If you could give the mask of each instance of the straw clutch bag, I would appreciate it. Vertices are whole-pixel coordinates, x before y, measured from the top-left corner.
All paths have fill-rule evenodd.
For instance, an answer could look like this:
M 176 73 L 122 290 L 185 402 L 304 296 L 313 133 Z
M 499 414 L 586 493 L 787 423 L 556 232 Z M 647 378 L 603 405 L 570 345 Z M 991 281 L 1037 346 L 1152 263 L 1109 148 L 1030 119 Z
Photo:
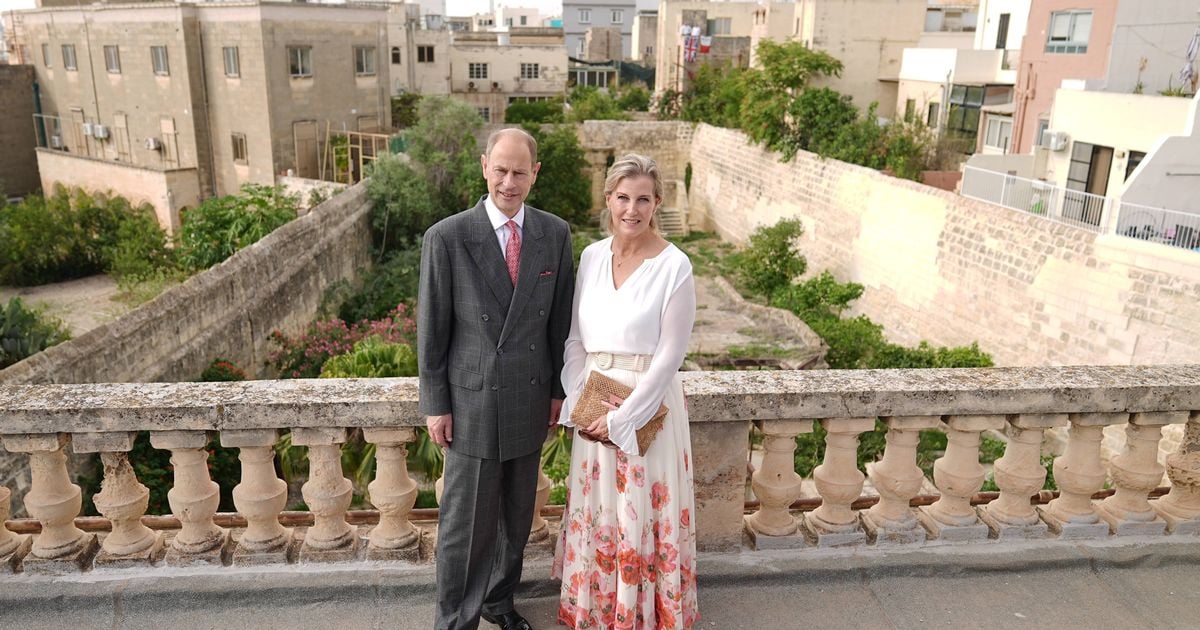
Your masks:
M 596 371 L 591 371 L 579 399 L 572 411 L 570 419 L 576 426 L 581 436 L 592 441 L 599 441 L 608 446 L 616 447 L 609 439 L 598 440 L 583 429 L 600 416 L 607 414 L 610 410 L 603 405 L 603 401 L 608 400 L 612 394 L 626 400 L 632 394 L 632 388 Z M 655 437 L 662 428 L 669 409 L 662 404 L 648 423 L 635 431 L 639 456 L 645 455 Z

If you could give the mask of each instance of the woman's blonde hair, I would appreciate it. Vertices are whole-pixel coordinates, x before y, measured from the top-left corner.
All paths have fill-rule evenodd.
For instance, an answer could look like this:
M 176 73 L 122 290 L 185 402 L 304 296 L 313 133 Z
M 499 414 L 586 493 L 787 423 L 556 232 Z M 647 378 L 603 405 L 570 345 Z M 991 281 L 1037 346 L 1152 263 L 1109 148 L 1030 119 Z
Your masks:
M 606 178 L 603 192 L 606 199 L 625 178 L 646 176 L 652 179 L 654 187 L 654 192 L 657 202 L 650 219 L 650 228 L 659 233 L 658 216 L 658 211 L 661 206 L 663 197 L 663 185 L 659 169 L 656 162 L 650 157 L 638 154 L 630 153 L 615 161 L 609 169 Z M 607 205 L 600 214 L 601 227 L 611 235 L 612 227 L 612 214 Z

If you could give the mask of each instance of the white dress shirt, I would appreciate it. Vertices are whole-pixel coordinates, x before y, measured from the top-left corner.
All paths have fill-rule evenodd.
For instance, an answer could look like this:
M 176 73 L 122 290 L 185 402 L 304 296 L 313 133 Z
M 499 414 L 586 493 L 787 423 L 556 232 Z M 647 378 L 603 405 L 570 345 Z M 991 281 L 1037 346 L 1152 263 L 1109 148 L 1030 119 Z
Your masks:
M 506 224 L 510 220 L 495 204 L 488 195 L 485 199 L 485 207 L 490 221 L 493 226 L 500 248 L 501 253 L 505 254 L 507 251 L 506 247 L 510 236 L 510 229 Z M 523 223 L 525 216 L 525 206 L 522 204 L 521 208 L 512 219 L 516 224 L 523 238 Z

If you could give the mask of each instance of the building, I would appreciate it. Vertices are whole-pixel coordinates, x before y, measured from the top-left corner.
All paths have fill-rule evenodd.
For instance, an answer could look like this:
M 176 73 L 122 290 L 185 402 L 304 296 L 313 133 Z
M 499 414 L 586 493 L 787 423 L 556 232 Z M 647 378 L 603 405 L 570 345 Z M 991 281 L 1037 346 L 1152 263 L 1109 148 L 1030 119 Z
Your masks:
M 502 123 L 509 102 L 549 99 L 564 93 L 568 75 L 568 62 L 561 29 L 511 27 L 507 32 L 453 33 L 450 49 L 450 94 L 474 106 L 487 123 Z
M 594 27 L 587 29 L 585 36 L 584 54 L 583 58 L 587 60 L 602 62 L 622 59 L 624 46 L 622 34 L 618 27 Z
M 569 55 L 580 58 L 586 58 L 586 36 L 588 29 L 596 27 L 614 27 L 620 30 L 622 42 L 622 59 L 630 58 L 631 53 L 633 25 L 637 11 L 637 4 L 635 0 L 604 0 L 597 2 L 589 0 L 563 0 L 563 30 L 566 48 Z
M 41 188 L 35 151 L 37 140 L 31 120 L 35 112 L 34 81 L 34 68 L 30 65 L 15 65 L 0 64 L 0 148 L 0 205 L 9 197 L 23 196 Z
M 631 59 L 643 65 L 651 67 L 656 66 L 655 41 L 657 36 L 658 18 L 657 10 L 651 11 L 638 11 L 634 25 L 631 38 Z
M 34 51 L 42 114 L 37 121 L 47 143 L 37 153 L 44 189 L 56 183 L 111 191 L 154 206 L 161 224 L 172 230 L 179 226 L 181 214 L 210 196 L 234 193 L 245 183 L 274 184 L 276 176 L 290 171 L 302 177 L 319 177 L 329 130 L 376 131 L 390 128 L 388 63 L 384 64 L 386 9 L 378 6 L 234 2 L 205 4 L 102 4 L 31 10 L 21 13 L 27 40 Z
M 542 19 L 537 8 L 530 7 L 508 6 L 503 6 L 496 7 L 496 26 L 504 28 L 511 27 L 537 27 L 542 26 Z
M 961 139 L 964 151 L 1005 152 L 1011 132 L 1013 88 L 1016 78 L 1015 60 L 1028 13 L 1029 1 L 985 2 L 976 8 L 960 5 L 931 6 L 926 15 L 926 29 L 934 27 L 942 30 L 922 32 L 918 47 L 905 49 L 901 68 L 896 110 L 904 118 L 923 122 L 937 133 L 948 133 Z M 995 114 L 987 130 L 985 118 L 989 112 Z
M 450 91 L 450 45 L 452 33 L 447 22 L 440 20 L 430 20 L 411 11 L 411 5 L 399 5 L 388 8 L 388 45 L 392 96 L 408 92 L 430 95 L 448 95 Z
M 656 43 L 656 92 L 685 87 L 688 73 L 699 63 L 751 63 L 752 50 L 763 37 L 780 41 L 800 41 L 813 49 L 827 52 L 841 61 L 844 67 L 841 76 L 818 79 L 813 85 L 832 88 L 853 97 L 854 103 L 864 110 L 871 102 L 877 102 L 879 116 L 891 116 L 895 109 L 903 48 L 916 46 L 923 28 L 927 6 L 925 0 L 897 0 L 884 3 L 870 0 L 800 0 L 796 2 L 763 4 L 682 0 L 665 0 L 660 6 L 658 35 Z M 685 25 L 697 29 L 700 37 L 712 39 L 709 52 L 695 55 L 695 61 L 689 61 L 681 29 Z

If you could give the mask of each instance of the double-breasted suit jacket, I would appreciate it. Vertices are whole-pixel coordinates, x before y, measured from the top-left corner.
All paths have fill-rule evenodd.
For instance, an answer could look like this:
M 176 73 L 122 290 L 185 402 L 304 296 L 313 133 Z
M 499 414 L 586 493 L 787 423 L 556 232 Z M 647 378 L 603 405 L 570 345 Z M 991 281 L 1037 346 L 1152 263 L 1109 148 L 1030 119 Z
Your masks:
M 547 433 L 550 398 L 565 398 L 559 378 L 563 365 L 564 345 L 569 332 L 574 282 L 572 249 L 569 228 L 563 219 L 526 205 L 516 286 L 512 282 L 482 197 L 475 207 L 439 221 L 424 234 L 418 316 L 419 412 L 431 416 L 453 413 L 451 450 L 470 456 L 505 461 L 540 450 Z

